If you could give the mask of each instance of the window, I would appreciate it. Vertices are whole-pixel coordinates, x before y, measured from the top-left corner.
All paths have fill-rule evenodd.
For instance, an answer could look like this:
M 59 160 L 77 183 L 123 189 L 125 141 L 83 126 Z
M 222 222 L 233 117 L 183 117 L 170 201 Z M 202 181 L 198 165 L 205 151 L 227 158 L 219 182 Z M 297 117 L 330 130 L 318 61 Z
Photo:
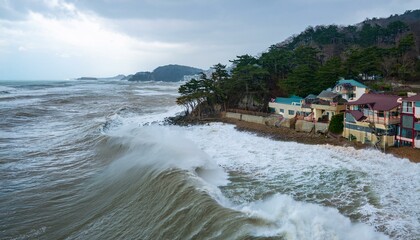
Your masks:
M 377 116 L 380 117 L 384 117 L 384 111 L 378 111 Z
M 279 109 L 280 114 L 281 113 L 284 113 L 284 109 Z
M 413 117 L 411 116 L 403 115 L 402 118 L 402 127 L 405 128 L 413 128 Z
M 294 115 L 295 113 L 295 111 L 293 110 L 288 110 L 288 114 L 290 115 Z
M 402 107 L 402 112 L 410 113 L 414 112 L 413 111 L 412 105 L 413 107 L 413 102 L 403 102 Z
M 402 128 L 401 135 L 402 137 L 411 139 L 413 137 L 413 133 L 412 129 L 410 129 Z

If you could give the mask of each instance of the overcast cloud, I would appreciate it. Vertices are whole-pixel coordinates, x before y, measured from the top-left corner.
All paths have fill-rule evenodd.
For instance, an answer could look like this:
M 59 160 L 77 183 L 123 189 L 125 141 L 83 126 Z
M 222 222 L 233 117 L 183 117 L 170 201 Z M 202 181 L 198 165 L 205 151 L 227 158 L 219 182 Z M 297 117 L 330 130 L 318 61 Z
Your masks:
M 238 55 L 247 54 L 256 55 L 264 51 L 271 45 L 282 41 L 294 34 L 298 34 L 308 26 L 327 24 L 349 25 L 358 23 L 366 18 L 387 17 L 392 14 L 400 14 L 406 11 L 420 8 L 420 1 L 416 0 L 262 0 L 214 0 L 210 1 L 200 0 L 0 0 L 0 79 L 64 79 L 82 76 L 110 76 L 120 74 L 130 74 L 139 71 L 152 70 L 160 65 L 173 64 L 187 65 L 206 69 L 217 63 L 227 64 Z

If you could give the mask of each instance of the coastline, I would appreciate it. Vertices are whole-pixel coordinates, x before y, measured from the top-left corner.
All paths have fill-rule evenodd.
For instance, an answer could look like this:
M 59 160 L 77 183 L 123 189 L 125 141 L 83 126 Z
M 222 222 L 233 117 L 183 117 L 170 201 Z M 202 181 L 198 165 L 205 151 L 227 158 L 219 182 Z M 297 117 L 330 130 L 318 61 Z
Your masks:
M 269 126 L 261 124 L 242 121 L 240 120 L 223 117 L 211 120 L 235 125 L 237 130 L 242 131 L 252 132 L 265 137 L 268 137 L 274 140 L 283 141 L 292 141 L 300 143 L 315 145 L 326 144 L 337 146 L 353 147 L 356 149 L 363 149 L 372 148 L 372 146 L 360 143 L 360 142 L 349 141 L 341 136 L 325 135 L 310 133 L 298 132 L 292 129 L 281 127 Z M 399 158 L 407 158 L 411 162 L 416 163 L 420 163 L 420 150 L 409 147 L 391 147 L 386 149 L 385 153 L 394 155 Z

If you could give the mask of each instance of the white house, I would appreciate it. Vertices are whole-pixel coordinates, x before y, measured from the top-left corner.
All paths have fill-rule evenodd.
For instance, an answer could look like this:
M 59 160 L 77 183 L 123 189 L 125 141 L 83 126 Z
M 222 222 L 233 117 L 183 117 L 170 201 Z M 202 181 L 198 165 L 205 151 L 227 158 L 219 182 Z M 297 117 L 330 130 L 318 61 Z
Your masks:
M 332 91 L 341 95 L 343 99 L 344 99 L 350 102 L 358 100 L 361 96 L 369 91 L 369 88 L 363 84 L 359 82 L 352 79 L 347 80 L 343 79 L 341 79 L 337 83 L 332 90 Z

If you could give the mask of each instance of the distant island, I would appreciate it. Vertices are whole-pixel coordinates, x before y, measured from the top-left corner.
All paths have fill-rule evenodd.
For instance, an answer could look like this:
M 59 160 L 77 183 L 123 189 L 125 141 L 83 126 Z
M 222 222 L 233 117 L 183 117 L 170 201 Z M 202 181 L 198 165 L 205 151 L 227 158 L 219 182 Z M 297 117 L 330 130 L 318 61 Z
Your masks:
M 129 75 L 122 80 L 135 81 L 154 81 L 175 82 L 184 80 L 184 77 L 194 75 L 196 75 L 204 71 L 201 69 L 192 67 L 173 64 L 158 67 L 151 72 L 146 71 L 144 72 L 138 72 L 133 75 Z
M 121 74 L 119 75 L 117 75 L 113 77 L 107 77 L 103 78 L 95 77 L 82 77 L 75 79 L 78 80 L 121 80 L 125 78 L 126 78 L 126 76 Z

